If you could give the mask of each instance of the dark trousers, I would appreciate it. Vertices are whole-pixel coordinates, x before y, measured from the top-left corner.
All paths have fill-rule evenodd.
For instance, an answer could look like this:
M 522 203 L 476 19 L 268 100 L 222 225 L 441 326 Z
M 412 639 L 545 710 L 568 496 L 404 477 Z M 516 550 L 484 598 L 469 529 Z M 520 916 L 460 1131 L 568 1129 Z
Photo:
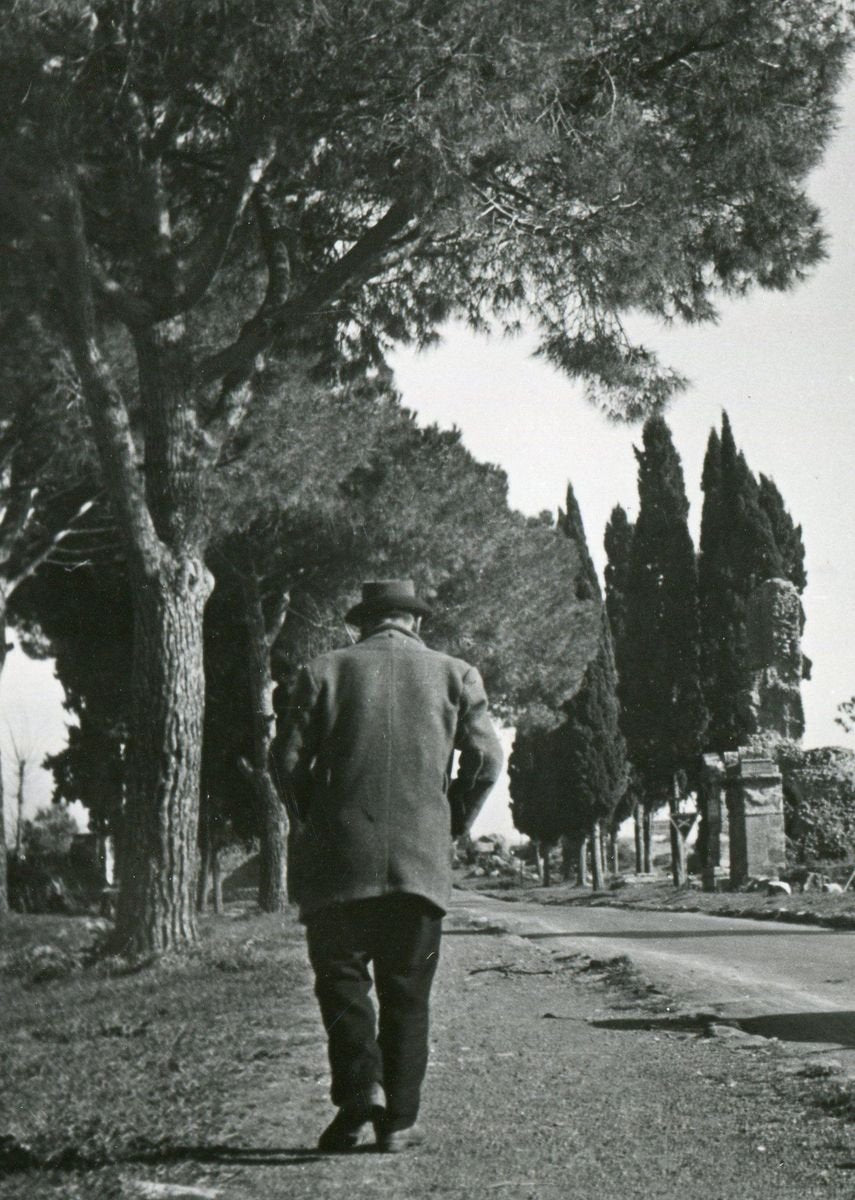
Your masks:
M 382 1084 L 386 1095 L 386 1127 L 391 1130 L 406 1128 L 415 1123 L 428 1056 L 429 995 L 439 956 L 442 914 L 435 906 L 415 895 L 395 894 L 331 906 L 309 915 L 306 921 L 308 950 L 315 977 L 315 990 L 327 1035 L 332 1081 L 331 1094 L 334 1105 L 361 1107 L 373 1084 Z M 379 1009 L 379 1023 L 375 1023 L 375 1011 L 370 997 L 371 979 L 369 964 L 372 965 Z

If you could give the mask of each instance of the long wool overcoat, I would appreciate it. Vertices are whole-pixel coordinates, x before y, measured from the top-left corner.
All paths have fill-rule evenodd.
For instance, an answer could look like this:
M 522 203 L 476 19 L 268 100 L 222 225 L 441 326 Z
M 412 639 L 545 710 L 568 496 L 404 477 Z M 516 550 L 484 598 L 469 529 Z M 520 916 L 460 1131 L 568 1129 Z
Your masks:
M 487 712 L 487 699 L 478 670 L 461 660 L 427 648 L 418 636 L 394 626 L 383 626 L 355 645 L 319 656 L 301 671 L 288 712 L 273 742 L 270 765 L 292 818 L 289 860 L 289 892 L 299 905 L 301 917 L 332 904 L 395 893 L 420 895 L 445 910 L 451 891 L 451 837 L 467 831 L 501 770 L 502 751 Z M 450 780 L 454 749 L 460 750 L 455 780 Z

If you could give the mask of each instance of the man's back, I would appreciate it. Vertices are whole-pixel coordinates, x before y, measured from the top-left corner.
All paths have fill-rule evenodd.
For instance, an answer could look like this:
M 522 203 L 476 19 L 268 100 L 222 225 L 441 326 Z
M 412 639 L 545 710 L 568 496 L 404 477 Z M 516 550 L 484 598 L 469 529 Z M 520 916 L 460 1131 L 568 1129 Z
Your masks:
M 499 773 L 502 753 L 487 715 L 486 698 L 478 672 L 462 660 L 428 649 L 415 634 L 384 625 L 354 646 L 318 657 L 301 674 L 288 720 L 274 745 L 274 764 L 283 786 L 290 790 L 301 819 L 290 866 L 294 894 L 304 914 L 329 904 L 401 892 L 419 895 L 445 909 L 450 889 L 451 810 L 448 796 L 454 748 L 462 751 L 455 787 L 465 818 L 472 816 Z

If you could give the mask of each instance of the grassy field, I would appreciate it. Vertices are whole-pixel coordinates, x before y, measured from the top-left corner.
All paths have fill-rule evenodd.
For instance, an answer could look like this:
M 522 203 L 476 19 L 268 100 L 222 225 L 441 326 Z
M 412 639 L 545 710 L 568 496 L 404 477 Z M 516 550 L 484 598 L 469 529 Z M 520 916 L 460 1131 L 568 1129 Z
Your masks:
M 0 983 L 0 1172 L 35 1165 L 97 1169 L 117 1159 L 154 1156 L 177 1142 L 194 1143 L 227 1126 L 230 1095 L 262 1079 L 271 1061 L 288 1054 L 288 1041 L 300 1036 L 301 1022 L 287 1019 L 289 1004 L 309 1004 L 301 930 L 291 917 L 268 917 L 234 906 L 227 919 L 203 920 L 201 948 L 184 961 L 131 972 L 119 961 L 107 959 L 87 966 L 87 949 L 99 935 L 99 923 L 85 918 L 12 916 L 3 942 Z

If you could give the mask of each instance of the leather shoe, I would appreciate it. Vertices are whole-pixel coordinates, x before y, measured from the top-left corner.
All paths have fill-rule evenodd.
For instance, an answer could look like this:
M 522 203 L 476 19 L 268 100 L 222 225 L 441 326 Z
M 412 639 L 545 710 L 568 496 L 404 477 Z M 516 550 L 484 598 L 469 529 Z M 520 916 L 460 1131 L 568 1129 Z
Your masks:
M 372 1131 L 382 1119 L 385 1109 L 385 1097 L 379 1085 L 374 1085 L 361 1103 L 342 1106 L 331 1122 L 322 1132 L 317 1143 L 318 1150 L 325 1153 L 346 1153 L 370 1144 Z
M 414 1125 L 408 1128 L 397 1130 L 385 1130 L 381 1128 L 377 1130 L 376 1146 L 377 1152 L 393 1154 L 403 1152 L 408 1149 L 422 1144 L 424 1137 L 419 1127 Z

